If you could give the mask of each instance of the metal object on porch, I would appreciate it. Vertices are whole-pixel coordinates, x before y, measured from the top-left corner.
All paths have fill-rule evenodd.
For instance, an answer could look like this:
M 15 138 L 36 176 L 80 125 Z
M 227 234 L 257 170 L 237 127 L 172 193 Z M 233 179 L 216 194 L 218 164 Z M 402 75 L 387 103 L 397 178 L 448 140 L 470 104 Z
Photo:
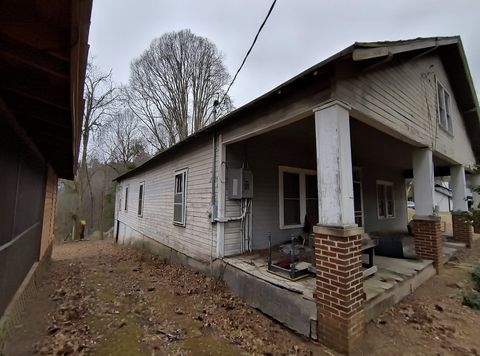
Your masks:
M 297 280 L 309 276 L 311 273 L 309 268 L 312 264 L 310 262 L 302 261 L 301 258 L 308 254 L 311 249 L 301 244 L 296 243 L 296 238 L 292 233 L 290 236 L 290 243 L 280 245 L 280 251 L 282 258 L 274 262 L 272 259 L 272 241 L 271 232 L 268 235 L 269 246 L 268 253 L 268 260 L 267 271 L 291 280 Z
M 363 273 L 363 277 L 366 278 L 376 273 L 378 270 L 377 266 L 374 265 L 374 253 L 377 243 L 375 239 L 370 238 L 370 235 L 364 234 L 361 241 L 361 248 L 362 254 L 368 254 L 368 262 L 363 264 L 364 269 Z
M 370 235 L 377 241 L 377 245 L 375 248 L 375 254 L 383 256 L 397 258 L 410 258 L 414 259 L 416 258 L 414 241 L 413 237 L 409 236 L 407 232 L 397 231 L 399 232 L 379 232 L 371 232 Z

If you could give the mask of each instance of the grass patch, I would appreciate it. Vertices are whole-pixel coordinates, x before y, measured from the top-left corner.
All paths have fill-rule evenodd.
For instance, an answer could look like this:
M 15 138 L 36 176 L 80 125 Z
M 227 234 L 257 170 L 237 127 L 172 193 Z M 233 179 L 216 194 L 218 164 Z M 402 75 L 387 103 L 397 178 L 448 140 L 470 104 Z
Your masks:
M 102 290 L 99 294 L 99 298 L 103 301 L 108 302 L 114 302 L 116 298 L 116 295 L 114 291 L 110 289 L 104 289 L 106 290 Z
M 147 354 L 145 348 L 141 345 L 140 340 L 143 335 L 143 331 L 142 327 L 131 320 L 128 320 L 125 326 L 114 331 L 109 335 L 108 335 L 106 340 L 99 344 L 95 352 L 96 355 L 103 356 L 123 356 L 121 355 L 130 356 L 139 356 Z

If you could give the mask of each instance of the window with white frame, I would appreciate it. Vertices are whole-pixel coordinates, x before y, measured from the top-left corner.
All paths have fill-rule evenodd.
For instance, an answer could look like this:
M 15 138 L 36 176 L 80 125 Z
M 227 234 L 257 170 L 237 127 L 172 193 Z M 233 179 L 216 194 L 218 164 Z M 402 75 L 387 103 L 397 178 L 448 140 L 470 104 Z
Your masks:
M 123 192 L 123 188 L 124 187 L 120 186 L 118 188 L 118 212 L 120 212 L 122 208 L 122 200 Z
M 449 133 L 453 135 L 453 129 L 451 112 L 451 108 L 450 95 L 446 89 L 440 82 L 437 82 L 437 96 L 438 118 L 438 122 L 440 127 Z
M 394 190 L 394 186 L 392 182 L 382 181 L 376 181 L 377 193 L 377 200 L 378 218 L 381 219 L 390 218 L 394 218 L 395 216 Z
M 138 216 L 142 217 L 143 215 L 144 194 L 144 187 L 145 185 L 143 181 L 139 186 L 138 197 L 138 213 L 137 211 Z
M 318 223 L 318 195 L 316 171 L 289 167 L 279 166 L 279 214 L 280 228 L 283 229 L 304 227 L 306 217 L 311 225 Z
M 125 189 L 125 195 L 124 210 L 127 211 L 128 211 L 128 200 L 129 186 L 127 185 Z
M 187 170 L 183 170 L 175 173 L 174 199 L 174 217 L 173 221 L 175 225 L 186 226 L 186 200 L 187 178 Z

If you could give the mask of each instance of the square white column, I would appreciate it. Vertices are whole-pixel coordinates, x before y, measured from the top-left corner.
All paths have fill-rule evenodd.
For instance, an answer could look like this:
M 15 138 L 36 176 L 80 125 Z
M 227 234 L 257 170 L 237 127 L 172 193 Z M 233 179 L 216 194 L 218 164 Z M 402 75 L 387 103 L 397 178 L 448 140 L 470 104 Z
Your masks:
M 319 225 L 336 226 L 342 226 L 355 225 L 354 214 L 353 185 L 349 118 L 350 106 L 338 101 L 333 101 L 314 109 L 315 117 L 318 192 L 319 216 Z
M 434 175 L 433 156 L 432 151 L 428 148 L 422 148 L 413 152 L 413 165 L 414 187 L 415 215 L 419 217 L 425 217 L 433 215 L 434 209 Z
M 466 185 L 465 170 L 462 165 L 458 165 L 450 167 L 450 188 L 452 191 L 453 199 L 453 212 L 462 211 L 467 211 L 468 207 L 466 189 Z
M 480 187 L 480 174 L 476 174 L 471 176 L 471 184 L 473 203 L 473 209 L 476 210 L 480 210 L 480 194 L 474 191 L 474 189 Z

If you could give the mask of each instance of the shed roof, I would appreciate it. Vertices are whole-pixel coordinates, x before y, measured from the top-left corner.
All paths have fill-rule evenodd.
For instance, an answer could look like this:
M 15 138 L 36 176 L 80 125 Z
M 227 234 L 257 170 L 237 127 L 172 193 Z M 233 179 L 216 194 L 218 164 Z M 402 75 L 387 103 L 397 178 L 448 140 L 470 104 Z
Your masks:
M 331 63 L 343 58 L 350 58 L 354 61 L 374 60 L 381 61 L 398 54 L 410 52 L 414 55 L 422 55 L 429 52 L 438 51 L 447 71 L 459 108 L 462 113 L 474 152 L 477 161 L 480 161 L 480 140 L 476 139 L 480 136 L 480 111 L 477 97 L 460 36 L 452 36 L 450 37 L 433 37 L 394 41 L 366 42 L 357 42 L 339 52 L 309 68 L 261 96 L 233 111 L 183 140 L 156 155 L 138 167 L 119 176 L 114 180 L 120 180 L 127 177 L 132 176 L 153 166 L 158 162 L 181 147 L 203 135 L 210 133 L 225 124 L 241 117 L 247 110 L 260 105 L 284 90 Z
M 29 143 L 33 142 L 34 151 L 53 167 L 59 177 L 73 179 L 78 157 L 83 108 L 83 90 L 88 48 L 88 38 L 92 0 L 82 0 L 46 1 L 42 0 L 6 0 L 0 2 L 0 116 L 14 127 L 19 136 Z

